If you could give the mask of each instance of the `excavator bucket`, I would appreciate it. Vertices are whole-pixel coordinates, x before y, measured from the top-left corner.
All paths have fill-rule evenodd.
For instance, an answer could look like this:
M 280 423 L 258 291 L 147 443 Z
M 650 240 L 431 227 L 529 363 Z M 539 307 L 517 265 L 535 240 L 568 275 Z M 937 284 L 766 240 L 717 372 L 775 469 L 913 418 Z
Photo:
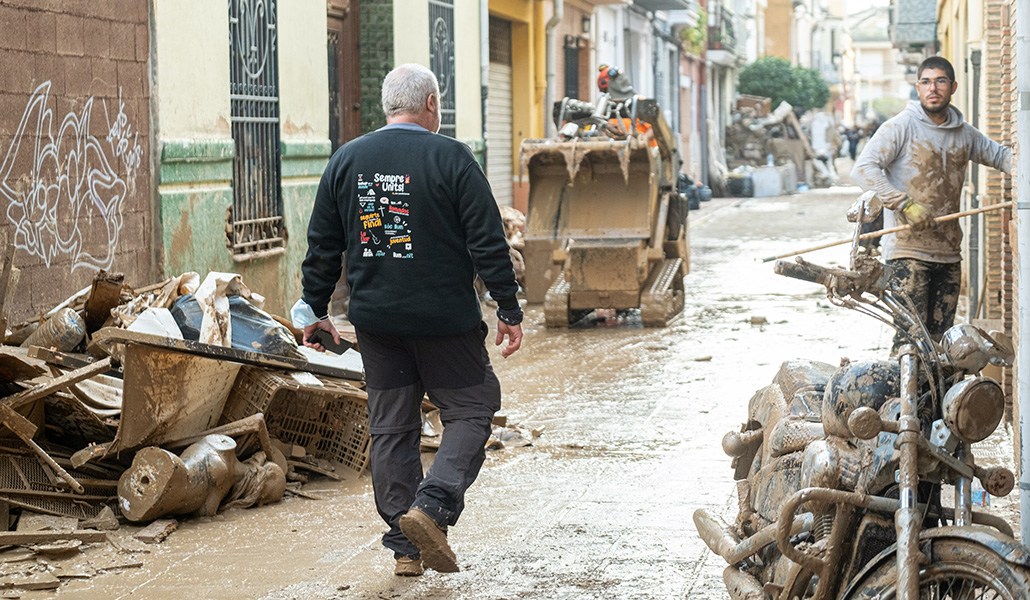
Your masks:
M 547 325 L 565 327 L 579 315 L 600 308 L 621 310 L 640 309 L 643 324 L 661 326 L 683 309 L 683 280 L 689 261 L 686 239 L 686 202 L 676 188 L 679 161 L 674 139 L 654 100 L 632 100 L 619 104 L 602 97 L 596 106 L 568 100 L 556 104 L 556 121 L 563 134 L 557 139 L 524 140 L 520 154 L 520 173 L 529 175 L 529 196 L 525 237 L 526 291 L 529 302 L 544 302 Z

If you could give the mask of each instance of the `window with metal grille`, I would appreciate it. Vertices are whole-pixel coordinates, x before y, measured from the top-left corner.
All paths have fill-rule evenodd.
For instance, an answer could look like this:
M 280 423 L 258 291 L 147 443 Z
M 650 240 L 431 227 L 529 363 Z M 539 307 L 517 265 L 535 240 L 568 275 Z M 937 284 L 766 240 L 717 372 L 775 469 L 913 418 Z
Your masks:
M 564 55 L 565 63 L 564 67 L 565 97 L 579 99 L 580 39 L 576 36 L 566 35 L 564 39 Z
M 242 260 L 282 252 L 285 245 L 283 210 L 281 191 L 281 166 L 278 89 L 277 0 L 229 0 L 231 129 L 235 145 L 233 172 L 232 251 L 235 259 Z
M 430 68 L 437 77 L 440 86 L 441 100 L 441 122 L 440 133 L 452 137 L 456 135 L 454 40 L 454 0 L 429 0 L 430 50 Z

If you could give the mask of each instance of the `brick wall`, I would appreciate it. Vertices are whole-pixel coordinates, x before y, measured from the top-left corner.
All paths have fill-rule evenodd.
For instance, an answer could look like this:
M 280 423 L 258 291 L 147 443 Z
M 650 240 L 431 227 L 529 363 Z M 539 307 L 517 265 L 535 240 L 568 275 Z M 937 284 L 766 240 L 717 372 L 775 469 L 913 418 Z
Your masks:
M 361 129 L 363 133 L 373 130 L 385 125 L 385 117 L 381 105 L 381 89 L 383 78 L 394 67 L 393 44 L 393 0 L 363 0 L 360 5 L 361 41 L 361 64 L 360 68 L 362 117 Z
M 4 0 L 0 7 L 0 131 L 0 230 L 17 244 L 14 265 L 22 271 L 15 304 L 11 309 L 11 322 L 18 322 L 44 311 L 90 283 L 97 269 L 125 273 L 128 285 L 150 284 L 152 234 L 148 62 L 149 50 L 148 3 L 113 0 Z
M 1006 0 L 988 0 L 985 10 L 985 47 L 983 61 L 987 97 L 985 115 L 987 126 L 985 132 L 991 139 L 1002 142 L 1004 135 L 1002 99 L 1002 73 L 1004 66 L 1002 38 L 1003 30 L 1003 17 L 1001 8 Z M 1003 249 L 1001 222 L 1002 216 L 1000 212 L 995 211 L 984 214 L 985 238 L 984 242 L 986 287 L 982 290 L 983 300 L 982 317 L 989 319 L 1002 319 L 1002 285 L 1001 256 Z M 1004 201 L 1005 191 L 1005 174 L 988 168 L 986 179 L 984 205 L 994 205 Z
M 1001 143 L 1010 147 L 1015 147 L 1016 137 L 1016 87 L 1014 62 L 1015 58 L 1015 36 L 1014 1 L 1005 0 L 1001 11 L 1002 17 L 1002 48 L 1001 59 L 1004 66 L 1001 70 L 1002 130 Z M 1014 333 L 1013 272 L 1014 257 L 1013 250 L 1015 240 L 1010 238 L 1010 225 L 1012 214 L 1010 210 L 1000 211 L 998 226 L 999 232 L 1001 268 L 1001 318 L 1004 324 L 1004 331 L 1010 335 Z M 1013 186 L 1015 171 L 1011 177 L 1003 176 L 1001 188 L 1001 202 L 1009 202 L 1013 200 Z M 1007 396 L 1010 400 L 1014 398 L 1013 369 L 1009 368 L 1004 370 L 1003 384 Z
M 1004 143 L 1013 147 L 1013 172 L 1003 185 L 1004 201 L 1015 200 L 1014 184 L 1016 180 L 1020 149 L 1017 145 L 1017 122 L 1016 45 L 1016 2 L 1012 0 L 999 0 L 1003 31 L 1002 41 L 1004 66 L 1002 79 L 1003 107 L 1005 114 L 1003 122 Z M 1016 298 L 1014 292 L 1018 284 L 1015 278 L 1017 257 L 1014 251 L 1016 247 L 1015 228 L 1011 211 L 1003 211 L 1000 227 L 1002 240 L 1007 245 L 1003 263 L 1003 280 L 1002 293 L 1004 308 L 1002 315 L 1008 332 L 1013 332 L 1017 349 L 1022 341 L 1015 330 L 1014 322 L 1019 300 L 1028 301 Z M 1005 371 L 1004 385 L 1008 399 L 1013 402 L 1012 421 L 1016 425 L 1013 429 L 1015 463 L 1019 466 L 1021 458 L 1019 454 L 1021 445 L 1019 422 L 1019 404 L 1022 400 L 1015 396 L 1014 369 L 1008 367 Z

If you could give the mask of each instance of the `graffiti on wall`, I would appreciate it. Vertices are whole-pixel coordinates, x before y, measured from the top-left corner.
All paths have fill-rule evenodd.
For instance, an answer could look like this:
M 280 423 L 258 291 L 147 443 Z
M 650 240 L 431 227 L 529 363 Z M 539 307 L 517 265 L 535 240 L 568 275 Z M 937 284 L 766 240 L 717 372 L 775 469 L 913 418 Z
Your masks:
M 48 80 L 37 87 L 31 96 L 0 168 L 0 196 L 7 205 L 7 217 L 15 229 L 14 238 L 17 248 L 40 258 L 49 267 L 55 260 L 66 257 L 70 259 L 72 272 L 79 268 L 109 269 L 113 262 L 123 221 L 122 212 L 127 190 L 135 188 L 135 175 L 142 160 L 142 149 L 124 112 L 124 106 L 119 97 L 119 108 L 113 122 L 103 103 L 108 119 L 107 149 L 90 131 L 94 97 L 88 98 L 78 112 L 68 112 L 61 121 L 55 136 L 53 129 L 55 121 L 49 95 L 51 84 Z M 129 183 L 111 166 L 120 162 Z
M 124 110 L 126 105 L 121 99 L 121 92 L 119 89 L 118 112 L 112 122 L 106 102 L 103 104 L 108 125 L 108 134 L 106 138 L 110 145 L 113 153 L 120 161 L 125 170 L 130 194 L 134 194 L 136 174 L 142 162 L 142 148 L 138 140 L 138 131 L 134 131 Z

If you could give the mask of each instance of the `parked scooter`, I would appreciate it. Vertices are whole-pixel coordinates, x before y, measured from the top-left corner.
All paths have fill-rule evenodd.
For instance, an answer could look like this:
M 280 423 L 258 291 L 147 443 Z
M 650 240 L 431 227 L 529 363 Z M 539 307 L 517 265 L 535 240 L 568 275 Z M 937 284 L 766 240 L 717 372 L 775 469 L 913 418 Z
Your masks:
M 777 262 L 776 273 L 824 285 L 832 304 L 856 310 L 902 331 L 908 340 L 893 360 L 844 362 L 839 366 L 804 360 L 785 361 L 771 385 L 761 389 L 750 400 L 746 423 L 723 438 L 723 449 L 733 460 L 740 510 L 732 526 L 701 508 L 693 514 L 698 532 L 709 548 L 728 562 L 723 579 L 733 600 L 1007 599 L 1030 600 L 1030 550 L 1014 541 L 1011 526 L 999 517 L 972 511 L 971 486 L 975 477 L 990 495 L 1005 496 L 1014 488 L 1015 476 L 1005 468 L 984 468 L 976 464 L 971 446 L 993 433 L 1004 415 L 1005 397 L 1001 385 L 980 373 L 988 364 L 1010 365 L 1014 355 L 1010 338 L 999 332 L 985 332 L 969 324 L 954 325 L 939 342 L 932 338 L 904 295 L 887 287 L 883 263 L 859 250 L 858 237 L 862 221 L 874 216 L 866 207 L 875 200 L 867 193 L 855 205 L 859 217 L 848 269 L 823 267 L 802 260 Z M 942 484 L 954 485 L 955 495 L 951 508 L 941 498 Z

